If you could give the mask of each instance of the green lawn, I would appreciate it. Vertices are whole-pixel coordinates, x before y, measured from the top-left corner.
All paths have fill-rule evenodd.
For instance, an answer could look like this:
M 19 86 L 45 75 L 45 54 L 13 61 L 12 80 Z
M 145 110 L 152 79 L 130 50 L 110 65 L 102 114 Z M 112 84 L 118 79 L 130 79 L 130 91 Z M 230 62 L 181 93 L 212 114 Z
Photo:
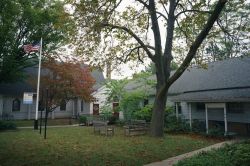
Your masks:
M 48 119 L 48 126 L 60 125 L 64 125 L 77 124 L 79 123 L 78 120 L 74 119 Z M 13 122 L 18 126 L 16 127 L 20 127 L 33 126 L 34 124 L 34 120 L 15 120 L 11 121 Z M 39 122 L 40 124 L 40 121 Z
M 74 165 L 91 165 L 95 166 L 104 165 L 120 165 L 124 166 L 127 165 L 136 166 L 161 160 L 197 149 L 216 143 L 219 140 L 204 139 L 206 138 L 183 135 L 167 135 L 163 138 L 154 138 L 147 136 L 125 137 L 121 128 L 116 128 L 115 132 L 115 136 L 111 137 L 102 136 L 98 135 L 94 135 L 92 127 L 73 127 L 69 128 L 49 128 L 48 131 L 47 140 L 44 140 L 42 136 L 38 132 L 31 129 L 23 129 L 16 131 L 0 132 L 0 166 L 42 165 L 63 165 L 67 166 Z

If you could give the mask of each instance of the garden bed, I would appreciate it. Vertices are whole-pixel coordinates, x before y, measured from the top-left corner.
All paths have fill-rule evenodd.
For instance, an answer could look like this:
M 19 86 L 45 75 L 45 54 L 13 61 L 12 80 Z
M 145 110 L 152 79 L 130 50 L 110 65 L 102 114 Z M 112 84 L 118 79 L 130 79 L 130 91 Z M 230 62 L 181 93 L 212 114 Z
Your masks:
M 191 166 L 195 165 L 200 166 L 248 166 L 250 165 L 250 140 L 247 141 L 233 144 L 234 145 L 228 145 L 224 147 L 219 149 L 206 152 L 203 152 L 190 158 L 181 161 L 176 164 L 176 166 Z

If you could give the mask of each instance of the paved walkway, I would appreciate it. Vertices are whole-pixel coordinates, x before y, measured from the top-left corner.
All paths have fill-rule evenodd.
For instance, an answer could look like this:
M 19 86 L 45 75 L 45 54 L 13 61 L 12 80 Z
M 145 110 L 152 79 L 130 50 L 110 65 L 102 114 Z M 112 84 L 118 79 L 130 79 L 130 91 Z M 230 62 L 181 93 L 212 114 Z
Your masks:
M 235 140 L 231 140 L 233 141 L 227 141 L 215 144 L 201 149 L 197 150 L 187 153 L 177 156 L 173 157 L 170 158 L 162 161 L 151 163 L 143 166 L 171 166 L 175 164 L 180 160 L 187 158 L 188 158 L 199 153 L 203 151 L 208 151 L 212 149 L 216 149 L 221 147 L 225 145 L 226 144 L 231 144 L 235 142 Z
M 76 124 L 72 125 L 61 125 L 51 126 L 47 126 L 47 128 L 55 128 L 68 127 L 75 127 L 79 126 L 79 124 Z M 25 127 L 16 127 L 19 129 L 32 129 L 35 127 L 33 126 L 29 126 Z M 41 127 L 44 128 L 44 126 Z M 38 125 L 38 127 L 39 127 L 39 126 Z

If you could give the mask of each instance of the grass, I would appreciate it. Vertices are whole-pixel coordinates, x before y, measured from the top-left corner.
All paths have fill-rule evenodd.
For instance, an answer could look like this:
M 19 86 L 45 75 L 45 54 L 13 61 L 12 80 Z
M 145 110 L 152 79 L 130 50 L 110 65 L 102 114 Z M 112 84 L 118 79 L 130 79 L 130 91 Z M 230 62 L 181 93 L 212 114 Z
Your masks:
M 78 124 L 79 122 L 78 120 L 74 119 L 48 119 L 48 126 L 64 125 Z M 15 123 L 17 127 L 22 127 L 33 126 L 34 124 L 34 120 L 12 120 L 14 121 L 11 121 Z M 39 122 L 40 124 L 40 121 Z
M 92 127 L 72 127 L 68 128 L 48 128 L 47 140 L 44 140 L 42 136 L 36 131 L 29 129 L 23 129 L 13 132 L 0 132 L 0 166 L 42 165 L 58 165 L 62 166 L 79 165 L 99 166 L 106 165 L 120 165 L 125 166 L 129 165 L 133 166 L 141 165 L 161 160 L 197 149 L 216 143 L 219 140 L 207 139 L 203 137 L 194 137 L 187 135 L 167 135 L 163 138 L 156 138 L 145 136 L 125 137 L 122 128 L 115 128 L 115 136 L 109 137 L 94 134 Z

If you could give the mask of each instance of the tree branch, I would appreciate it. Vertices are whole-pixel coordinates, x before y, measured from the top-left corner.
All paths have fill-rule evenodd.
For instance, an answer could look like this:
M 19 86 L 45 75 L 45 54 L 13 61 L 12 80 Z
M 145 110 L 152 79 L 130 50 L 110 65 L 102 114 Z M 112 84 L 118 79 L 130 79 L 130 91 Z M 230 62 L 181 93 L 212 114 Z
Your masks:
M 144 5 L 142 6 L 145 6 L 148 10 L 149 8 L 149 4 L 148 6 L 147 1 L 145 2 L 142 0 L 136 0 L 140 3 Z
M 151 59 L 153 60 L 151 61 L 155 61 L 155 57 L 154 56 L 150 51 L 148 48 L 148 46 L 144 44 L 144 42 L 133 32 L 129 29 L 123 26 L 120 26 L 107 23 L 102 23 L 101 25 L 105 27 L 105 26 L 108 27 L 109 27 L 113 29 L 118 29 L 122 30 L 126 32 L 134 38 L 140 45 L 145 51 L 149 57 Z
M 160 2 L 162 5 L 164 9 L 164 10 L 167 14 L 168 16 L 168 11 L 165 6 L 162 0 L 160 0 Z
M 210 14 L 213 12 L 209 11 L 204 11 L 193 9 L 191 10 L 186 10 L 182 11 L 175 15 L 175 19 L 176 18 L 182 14 L 189 12 L 203 13 Z
M 168 18 L 162 13 L 157 11 L 156 12 L 156 13 L 163 17 L 167 22 Z
M 139 53 L 139 49 L 142 49 L 142 46 L 138 46 L 133 48 L 129 50 L 127 50 L 124 54 L 125 58 L 123 61 L 120 57 L 119 60 L 120 58 L 121 62 L 125 62 L 123 63 L 127 62 L 127 60 L 130 54 L 133 54 L 131 53 L 137 50 L 138 56 L 138 60 L 142 62 L 143 64 L 143 62 L 140 58 Z M 146 45 L 146 47 L 148 47 L 150 49 L 154 50 L 154 47 L 150 46 L 151 45 Z
M 195 55 L 199 47 L 203 41 L 206 37 L 213 26 L 214 22 L 218 19 L 221 12 L 227 1 L 228 0 L 219 0 L 216 5 L 214 10 L 212 13 L 203 29 L 196 38 L 192 45 L 191 46 L 187 55 L 180 67 L 177 70 L 168 80 L 164 88 L 165 89 L 169 87 L 178 79 L 187 68 Z
M 154 44 L 156 52 L 155 51 L 155 56 L 158 58 L 160 58 L 162 54 L 162 46 L 161 39 L 160 30 L 157 17 L 156 12 L 155 1 L 153 0 L 149 0 L 149 10 L 151 18 L 153 34 L 154 36 Z

